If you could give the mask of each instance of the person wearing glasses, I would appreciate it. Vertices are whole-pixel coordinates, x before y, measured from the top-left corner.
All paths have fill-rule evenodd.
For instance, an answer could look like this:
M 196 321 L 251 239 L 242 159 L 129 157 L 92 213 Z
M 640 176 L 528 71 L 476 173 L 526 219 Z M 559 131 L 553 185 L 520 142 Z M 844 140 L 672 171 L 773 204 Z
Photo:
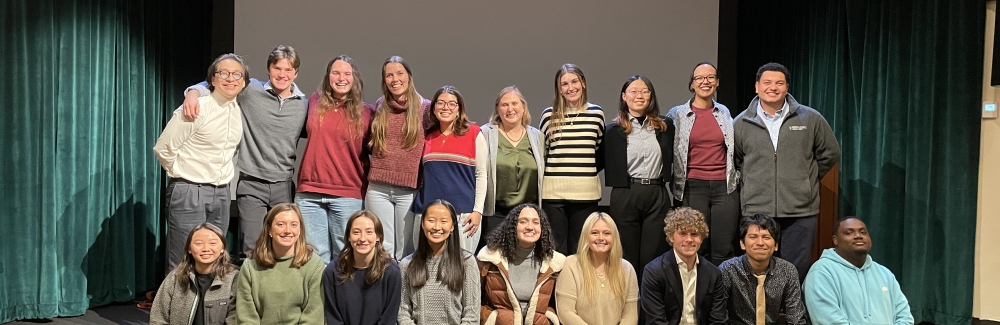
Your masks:
M 361 210 L 364 191 L 367 185 L 367 174 L 370 163 L 368 150 L 365 142 L 369 136 L 369 127 L 375 107 L 363 101 L 363 82 L 354 60 L 345 55 L 340 55 L 331 60 L 319 89 L 309 98 L 309 114 L 306 129 L 309 138 L 302 159 L 299 171 L 295 201 L 300 206 L 308 231 L 305 235 L 308 242 L 326 264 L 343 249 L 347 221 L 354 212 Z
M 481 131 L 488 145 L 489 158 L 488 181 L 484 206 L 485 219 L 482 224 L 486 233 L 501 223 L 511 209 L 523 203 L 532 203 L 541 204 L 540 190 L 542 186 L 542 173 L 544 169 L 544 139 L 541 131 L 530 125 L 531 118 L 527 103 L 517 86 L 508 86 L 501 90 L 496 100 L 494 112 L 488 124 L 483 125 Z M 483 235 L 479 244 L 480 248 L 486 244 Z
M 673 158 L 672 146 L 674 142 L 673 122 L 661 115 L 653 85 L 649 79 L 641 75 L 634 75 L 626 80 L 621 89 L 618 115 L 612 123 L 608 125 L 605 140 L 605 184 L 611 188 L 610 212 L 615 217 L 622 232 L 629 235 L 621 239 L 621 246 L 625 257 L 635 269 L 642 270 L 647 263 L 668 250 L 667 244 L 662 235 L 664 225 L 663 216 L 672 204 L 666 186 L 672 178 L 671 165 Z
M 714 264 L 718 265 L 734 256 L 734 238 L 737 232 L 740 218 L 739 195 L 737 188 L 737 175 L 733 160 L 734 146 L 733 120 L 727 107 L 715 101 L 715 96 L 719 83 L 716 67 L 707 61 L 695 65 L 689 84 L 693 97 L 685 103 L 671 108 L 667 115 L 675 122 L 676 132 L 673 149 L 673 162 L 674 180 L 672 186 L 672 194 L 679 205 L 692 207 L 704 215 L 712 235 L 711 239 L 706 237 L 699 254 L 708 258 Z
M 277 204 L 293 202 L 295 189 L 293 179 L 297 146 L 306 119 L 307 99 L 294 83 L 300 64 L 296 50 L 290 46 L 278 45 L 267 57 L 268 80 L 262 81 L 249 77 L 246 89 L 236 97 L 242 112 L 243 137 L 238 146 L 237 157 L 239 170 L 236 191 L 236 201 L 239 213 L 240 232 L 244 234 L 240 251 L 248 257 L 255 246 L 255 235 L 261 231 L 263 219 L 268 210 Z M 184 117 L 194 121 L 205 110 L 199 103 L 211 93 L 208 82 L 202 82 L 185 89 Z
M 414 244 L 409 237 L 416 221 L 407 218 L 418 187 L 418 177 L 427 126 L 424 115 L 431 102 L 419 95 L 415 88 L 410 67 L 402 57 L 392 56 L 382 64 L 382 96 L 375 103 L 376 111 L 371 127 L 369 145 L 371 152 L 371 164 L 368 176 L 369 185 L 364 200 L 364 207 L 382 218 L 385 234 L 384 247 L 395 259 L 400 260 L 414 250 Z
M 477 125 L 468 121 L 464 101 L 460 93 L 452 86 L 443 86 L 432 97 L 432 112 L 425 117 L 431 125 L 425 139 L 422 163 L 423 184 L 416 195 L 411 211 L 417 217 L 407 217 L 411 220 L 421 220 L 420 212 L 424 210 L 429 203 L 439 199 L 446 200 L 452 204 L 458 214 L 461 229 L 460 236 L 461 248 L 471 252 L 475 251 L 480 240 L 483 205 L 486 194 L 488 163 L 487 144 Z M 414 243 L 418 235 L 419 230 L 412 233 Z
M 578 237 L 586 218 L 593 212 L 598 210 L 598 203 L 602 196 L 602 186 L 598 173 L 604 168 L 604 157 L 598 153 L 604 136 L 604 113 L 602 107 L 588 102 L 585 75 L 576 64 L 566 63 L 560 67 L 555 76 L 554 85 L 555 96 L 552 107 L 543 110 L 539 128 L 545 137 L 546 157 L 541 193 L 543 201 L 542 207 L 550 219 L 557 250 L 566 255 L 574 254 Z
M 209 68 L 206 79 L 212 96 L 199 97 L 201 114 L 194 120 L 184 118 L 182 106 L 175 110 L 153 148 L 153 152 L 170 179 L 166 191 L 168 233 L 167 238 L 168 269 L 175 269 L 186 254 L 186 236 L 201 223 L 209 222 L 221 229 L 228 229 L 230 205 L 230 182 L 234 176 L 234 156 L 243 134 L 240 106 L 236 100 L 237 95 L 244 89 L 249 81 L 248 67 L 240 56 L 233 54 L 224 54 L 215 59 Z

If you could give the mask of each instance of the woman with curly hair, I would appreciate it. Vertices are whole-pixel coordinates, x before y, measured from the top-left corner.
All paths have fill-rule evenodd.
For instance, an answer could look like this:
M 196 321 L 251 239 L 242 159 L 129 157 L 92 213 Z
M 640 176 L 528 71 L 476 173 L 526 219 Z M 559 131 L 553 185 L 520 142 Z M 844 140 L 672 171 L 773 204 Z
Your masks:
M 236 295 L 235 280 L 239 271 L 231 262 L 226 247 L 225 233 L 215 225 L 205 222 L 195 227 L 190 233 L 187 239 L 187 252 L 177 267 L 166 276 L 155 297 L 150 314 L 150 324 L 194 324 L 219 325 L 224 324 L 228 315 L 234 311 L 231 304 Z
M 553 296 L 557 277 L 566 261 L 566 256 L 556 251 L 551 229 L 545 213 L 536 204 L 526 203 L 513 208 L 504 221 L 487 236 L 487 245 L 478 254 L 483 295 L 481 313 L 481 324 L 560 324 L 559 319 L 555 311 L 555 300 Z
M 558 315 L 561 323 L 569 325 L 608 324 L 633 325 L 638 323 L 638 307 L 639 291 L 636 272 L 630 262 L 622 258 L 623 251 L 617 226 L 611 216 L 602 212 L 595 212 L 590 215 L 585 222 L 577 248 L 577 254 L 567 258 L 566 265 L 556 285 L 556 295 Z
M 397 319 L 399 325 L 435 325 L 439 324 L 476 325 L 479 314 L 477 308 L 480 304 L 481 295 L 475 257 L 469 252 L 461 249 L 458 215 L 453 205 L 447 201 L 438 199 L 428 204 L 422 214 L 419 236 L 416 251 L 400 261 L 402 277 L 400 310 Z
M 347 223 L 347 227 L 345 231 L 344 246 L 339 255 L 325 269 L 322 282 L 325 294 L 325 318 L 328 325 L 346 324 L 357 325 L 392 324 L 397 321 L 400 302 L 401 272 L 395 261 L 384 249 L 382 245 L 384 234 L 382 224 L 378 217 L 369 210 L 361 210 L 352 214 Z

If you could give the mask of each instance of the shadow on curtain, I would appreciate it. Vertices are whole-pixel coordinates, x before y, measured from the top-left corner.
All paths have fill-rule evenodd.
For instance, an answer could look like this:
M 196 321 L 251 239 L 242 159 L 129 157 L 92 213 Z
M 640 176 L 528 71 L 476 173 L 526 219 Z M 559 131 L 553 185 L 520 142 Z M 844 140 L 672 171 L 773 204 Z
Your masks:
M 83 314 L 88 307 L 134 299 L 136 294 L 155 287 L 156 274 L 162 272 L 160 204 L 162 172 L 150 150 L 164 124 L 164 115 L 180 104 L 179 89 L 202 78 L 209 61 L 207 28 L 211 17 L 210 5 L 194 1 L 167 2 L 114 0 L 80 2 L 13 0 L 0 3 L 0 22 L 4 29 L 0 41 L 5 54 L 0 70 L 4 118 L 0 118 L 0 139 L 5 140 L 4 159 L 0 160 L 0 205 L 3 209 L 3 247 L 0 260 L 0 323 L 21 319 L 36 319 Z
M 740 103 L 734 105 L 736 115 L 755 96 L 753 87 L 756 71 L 764 62 L 779 62 L 791 69 L 790 92 L 800 101 L 819 110 L 831 124 L 843 148 L 840 179 L 840 215 L 856 215 L 866 221 L 872 233 L 874 259 L 893 271 L 909 301 L 915 320 L 943 324 L 967 324 L 971 322 L 978 166 L 980 125 L 978 111 L 982 74 L 985 3 L 980 1 L 889 1 L 740 1 L 739 8 L 738 38 Z

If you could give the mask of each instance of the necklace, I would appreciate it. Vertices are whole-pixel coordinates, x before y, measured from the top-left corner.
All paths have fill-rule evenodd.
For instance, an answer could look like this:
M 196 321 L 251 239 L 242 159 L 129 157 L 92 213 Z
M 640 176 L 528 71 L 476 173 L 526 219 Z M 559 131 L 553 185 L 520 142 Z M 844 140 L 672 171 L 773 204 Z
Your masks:
M 441 142 L 440 147 L 443 147 L 445 145 L 446 141 L 451 134 L 443 134 L 442 132 Z
M 600 286 L 603 288 L 605 287 L 606 279 L 606 275 L 602 274 L 597 274 L 598 278 L 600 282 Z
M 526 128 L 517 138 L 516 136 L 516 140 L 509 135 L 508 131 L 504 130 L 505 129 L 501 126 L 499 129 L 504 136 L 512 145 L 516 146 L 516 145 L 523 137 L 526 133 Z
M 569 117 L 567 113 L 567 119 L 571 119 L 569 125 L 574 125 L 576 119 L 580 113 L 581 112 L 575 112 L 572 117 Z

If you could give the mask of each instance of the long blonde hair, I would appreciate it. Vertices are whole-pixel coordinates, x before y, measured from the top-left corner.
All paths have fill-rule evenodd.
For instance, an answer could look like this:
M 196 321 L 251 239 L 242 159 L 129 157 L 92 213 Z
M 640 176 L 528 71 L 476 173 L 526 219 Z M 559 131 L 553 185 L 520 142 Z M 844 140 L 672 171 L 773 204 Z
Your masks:
M 566 100 L 562 95 L 560 82 L 562 77 L 569 72 L 579 77 L 582 84 L 580 103 L 585 106 L 588 102 L 586 86 L 586 79 L 581 69 L 573 63 L 566 63 L 560 67 L 555 76 L 554 81 L 554 89 L 555 97 L 553 101 L 549 125 L 546 132 L 546 139 L 550 142 L 555 140 L 556 134 L 562 132 L 561 128 L 565 123 L 566 110 L 569 108 Z M 588 107 L 582 107 L 584 110 Z
M 608 255 L 608 260 L 606 264 L 606 278 L 617 300 L 625 300 L 626 288 L 626 275 L 622 263 L 623 252 L 617 226 L 611 216 L 603 212 L 593 212 L 586 220 L 582 230 L 578 244 L 577 252 L 579 265 L 583 273 L 582 277 L 584 294 L 591 298 L 596 297 L 597 291 L 597 276 L 593 262 L 591 260 L 591 254 L 589 242 L 590 233 L 598 220 L 604 220 L 608 225 L 611 231 L 614 242 Z
M 403 149 L 409 150 L 415 147 L 419 138 L 423 137 L 424 131 L 422 123 L 422 99 L 415 89 L 412 71 L 404 59 L 398 56 L 392 56 L 383 63 L 381 88 L 383 93 L 381 105 L 377 109 L 375 116 L 371 124 L 371 139 L 370 144 L 373 155 L 380 155 L 387 151 L 386 136 L 389 117 L 392 111 L 388 101 L 393 100 L 393 95 L 385 81 L 385 67 L 390 63 L 400 63 L 405 69 L 409 82 L 405 94 L 407 101 L 406 122 L 403 127 Z
M 330 74 L 333 64 L 338 61 L 343 61 L 351 66 L 354 81 L 344 100 L 344 109 L 348 114 L 351 127 L 349 131 L 353 139 L 363 135 L 362 124 L 362 112 L 364 108 L 363 93 L 363 83 L 362 78 L 353 59 L 345 55 L 339 55 L 330 61 L 324 77 L 318 89 L 319 97 L 319 105 L 316 110 L 317 118 L 317 123 L 322 124 L 325 118 L 326 113 L 337 105 L 338 101 L 334 96 L 334 91 L 331 85 Z

